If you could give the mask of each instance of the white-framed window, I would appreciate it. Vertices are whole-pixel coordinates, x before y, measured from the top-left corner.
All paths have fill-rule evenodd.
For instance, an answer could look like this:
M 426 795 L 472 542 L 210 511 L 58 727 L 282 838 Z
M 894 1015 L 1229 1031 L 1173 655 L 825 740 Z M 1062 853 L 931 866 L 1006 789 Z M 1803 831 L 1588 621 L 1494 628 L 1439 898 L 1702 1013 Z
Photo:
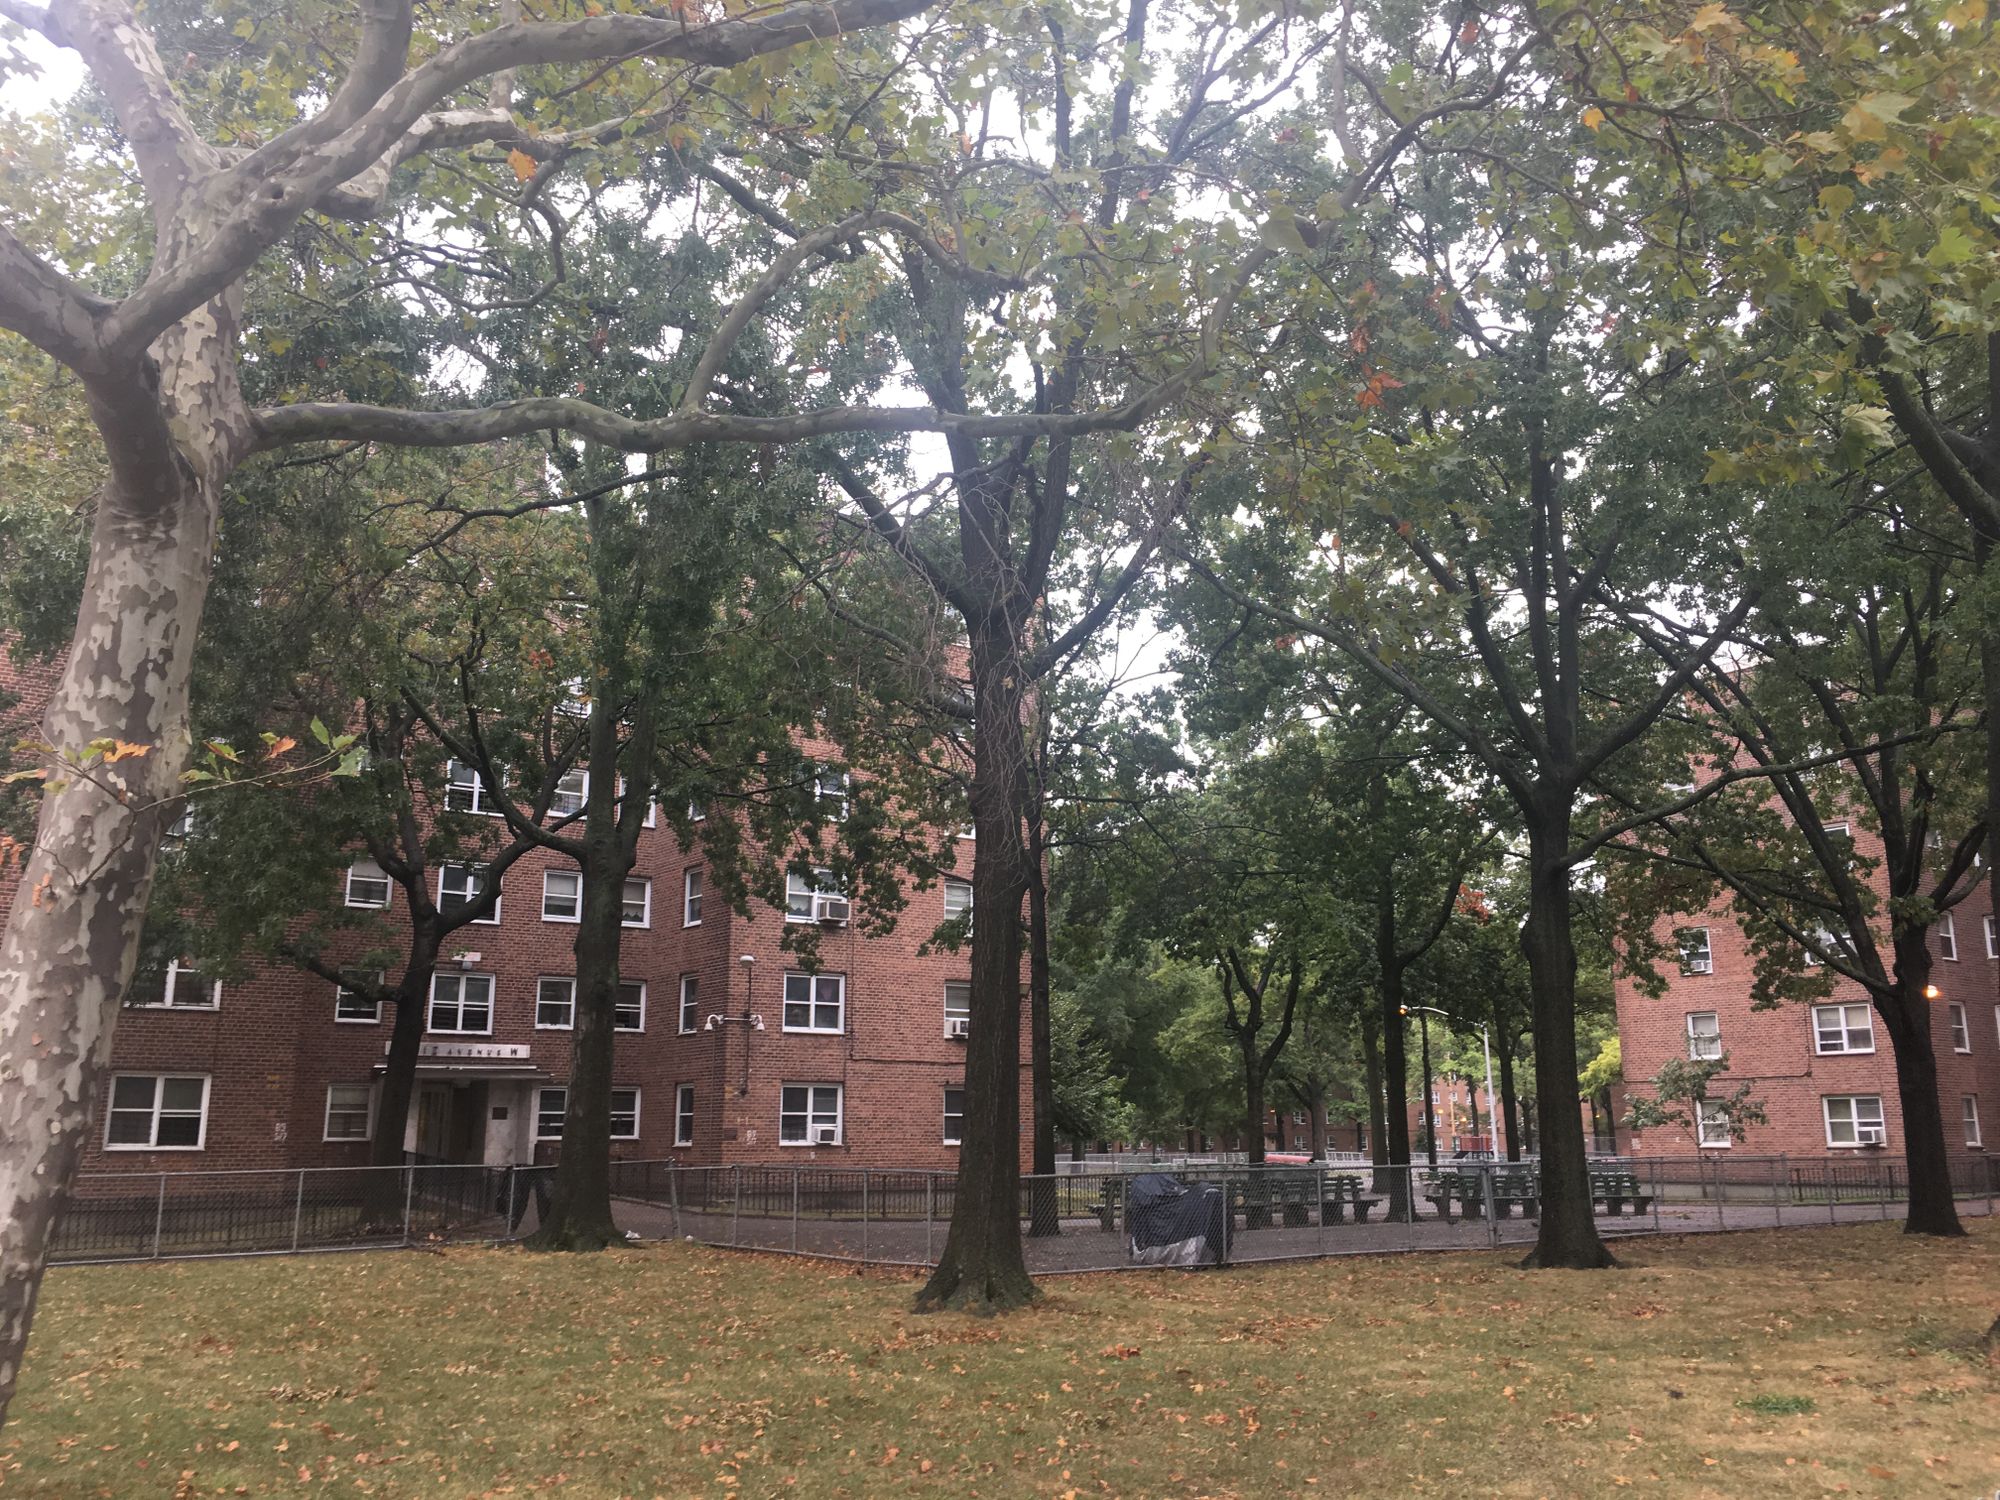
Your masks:
M 327 1093 L 323 1138 L 327 1141 L 366 1141 L 372 1137 L 373 1113 L 373 1088 L 368 1084 L 330 1084 Z
M 1703 1148 L 1726 1147 L 1731 1145 L 1733 1140 L 1727 1116 L 1722 1105 L 1716 1101 L 1702 1100 L 1697 1109 L 1698 1142 Z
M 944 985 L 944 1030 L 947 1038 L 963 1039 L 969 1035 L 971 1008 L 971 985 L 969 981 L 947 981 Z
M 684 1084 L 677 1087 L 674 1144 L 678 1146 L 691 1146 L 694 1141 L 695 1111 L 695 1089 L 693 1085 Z
M 203 1149 L 210 1080 L 207 1075 L 116 1074 L 111 1080 L 107 1098 L 105 1145 L 107 1151 L 138 1150 L 190 1151 Z
M 683 927 L 700 926 L 702 918 L 703 883 L 703 871 L 698 868 L 689 868 L 684 875 L 683 914 Z
M 783 1025 L 784 1031 L 840 1032 L 844 1030 L 844 975 L 789 973 L 784 978 Z
M 1996 1043 L 2000 1043 L 2000 1004 L 1996 1004 L 1994 1008 L 1994 1015 L 1996 1039 Z
M 129 1005 L 140 1008 L 219 1010 L 222 986 L 219 980 L 210 980 L 190 962 L 175 957 L 162 968 L 143 969 L 136 973 L 132 982 Z
M 844 821 L 849 814 L 850 780 L 846 772 L 830 767 L 821 767 L 815 777 L 814 790 L 816 803 L 829 821 L 837 822 Z
M 590 712 L 592 699 L 585 676 L 578 675 L 565 680 L 562 685 L 561 694 L 554 705 L 555 711 L 571 718 L 587 718 Z
M 1962 1096 L 1961 1102 L 1965 1144 L 1969 1147 L 1981 1147 L 1983 1143 L 1977 1095 L 1969 1094 Z
M 638 981 L 621 980 L 614 1003 L 614 1031 L 643 1032 L 645 1027 L 646 985 Z
M 944 1144 L 957 1145 L 962 1141 L 965 1092 L 963 1086 L 948 1086 L 943 1088 L 943 1126 L 942 1139 Z
M 1971 1053 L 1970 1041 L 1968 1017 L 1966 1009 L 1962 1003 L 1950 1002 L 1947 1007 L 1947 1016 L 1951 1035 L 1953 1050 L 1958 1053 Z
M 843 1144 L 843 1086 L 836 1084 L 785 1084 L 781 1086 L 780 1146 L 837 1146 Z
M 1687 1013 L 1686 1024 L 1689 1058 L 1695 1060 L 1713 1060 L 1723 1055 L 1719 1026 L 1719 1013 L 1712 1011 Z
M 638 1138 L 640 1114 L 640 1090 L 636 1088 L 612 1088 L 610 1092 L 611 1140 L 633 1140 Z M 536 1136 L 537 1140 L 558 1140 L 562 1138 L 567 1098 L 566 1087 L 543 1087 L 537 1092 Z
M 1878 1145 L 1886 1142 L 1886 1130 L 1880 1096 L 1825 1096 L 1822 1101 L 1828 1147 L 1846 1148 L 1867 1145 Z
M 501 816 L 500 812 L 479 774 L 472 766 L 455 759 L 447 761 L 446 776 L 445 805 L 449 811 L 475 813 L 488 816 Z
M 699 1010 L 698 975 L 686 974 L 680 978 L 678 1027 L 680 1034 L 691 1034 L 698 1029 Z
M 690 796 L 687 806 L 687 818 L 690 823 L 705 821 L 708 816 L 708 805 L 706 799 L 699 796 Z
M 582 813 L 587 803 L 589 772 L 578 767 L 567 772 L 558 778 L 550 803 L 549 813 L 554 817 L 565 818 Z
M 575 980 L 571 977 L 555 977 L 545 976 L 538 979 L 535 1016 L 536 1029 L 573 1029 L 575 997 Z
M 581 896 L 581 876 L 580 871 L 549 869 L 543 875 L 542 919 L 550 922 L 573 923 L 580 921 Z
M 488 974 L 440 973 L 433 976 L 427 1020 L 429 1031 L 436 1033 L 473 1034 L 490 1034 L 493 1028 L 494 977 Z
M 966 932 L 970 933 L 973 902 L 972 882 L 954 877 L 947 877 L 942 881 L 943 913 L 946 921 L 964 918 Z
M 347 906 L 355 908 L 384 909 L 391 904 L 393 886 L 388 876 L 373 859 L 359 859 L 349 866 L 346 876 L 344 901 Z
M 1995 919 L 1990 913 L 1983 917 L 1983 924 L 1985 955 L 1988 959 L 2000 959 L 2000 931 L 1996 931 Z
M 1935 930 L 1940 960 L 1957 962 L 1958 956 L 1953 915 L 1949 912 L 1939 915 Z
M 786 921 L 844 923 L 849 919 L 851 908 L 841 884 L 829 869 L 816 869 L 810 877 L 796 872 L 788 872 Z
M 1708 926 L 1690 926 L 1676 929 L 1674 935 L 1681 972 L 1685 975 L 1706 975 L 1712 973 L 1712 954 Z
M 974 824 L 969 821 L 959 827 L 956 831 L 956 837 L 961 840 L 976 841 L 976 830 Z
M 346 983 L 335 985 L 334 1018 L 336 1022 L 347 1024 L 380 1024 L 383 1009 L 379 1000 L 368 997 Z M 350 972 L 356 980 L 369 981 L 378 986 L 384 981 L 381 970 L 369 974 L 356 970 Z
M 1871 1053 L 1875 1051 L 1871 1009 L 1866 1003 L 1819 1005 L 1812 1008 L 1816 1052 L 1822 1055 L 1853 1053 Z
M 645 928 L 650 927 L 651 878 L 633 877 L 623 881 L 621 923 L 624 927 Z
M 439 866 L 438 905 L 440 913 L 450 915 L 473 903 L 482 893 L 481 870 L 478 866 L 446 863 Z M 476 925 L 500 925 L 503 897 L 496 896 L 488 915 L 471 919 Z
M 192 804 L 184 802 L 181 811 L 167 827 L 163 835 L 164 842 L 172 843 L 184 842 L 194 832 L 196 825 L 196 813 Z

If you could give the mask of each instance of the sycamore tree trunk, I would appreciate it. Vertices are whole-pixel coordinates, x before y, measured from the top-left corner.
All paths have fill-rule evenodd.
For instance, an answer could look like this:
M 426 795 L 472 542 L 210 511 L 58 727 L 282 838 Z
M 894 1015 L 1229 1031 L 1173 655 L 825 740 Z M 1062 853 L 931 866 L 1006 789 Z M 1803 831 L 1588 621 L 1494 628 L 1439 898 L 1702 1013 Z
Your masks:
M 88 568 L 67 659 L 42 721 L 49 784 L 0 945 L 0 1424 L 16 1386 L 52 1234 L 75 1177 L 124 990 L 131 979 L 160 840 L 188 760 L 191 662 L 211 571 L 222 482 L 247 444 L 248 424 L 229 360 L 237 324 L 233 302 L 211 303 L 130 364 L 94 370 L 85 380 L 92 418 L 105 446 L 109 472 L 97 496 Z M 116 761 L 80 766 L 91 742 L 116 740 L 139 748 Z
M 1031 1188 L 1030 1233 L 1040 1237 L 1060 1234 L 1056 1179 L 1056 1146 L 1052 1070 L 1050 958 L 1043 826 L 1038 801 L 1029 818 L 1030 883 L 1028 888 L 1029 932 L 1030 1063 L 1032 1086 L 1032 1170 L 1035 1179 Z
M 393 993 L 390 1041 L 377 1102 L 374 1132 L 369 1154 L 370 1166 L 380 1169 L 402 1166 L 431 985 L 441 941 L 434 914 L 414 917 L 405 970 Z M 368 1218 L 377 1225 L 400 1220 L 404 1196 L 399 1179 L 387 1171 L 370 1172 L 366 1200 Z
M 585 864 L 579 926 L 574 947 L 576 967 L 570 1073 L 566 1090 L 563 1136 L 546 1219 L 526 1243 L 532 1250 L 595 1251 L 621 1241 L 611 1209 L 610 1179 L 612 1090 L 624 880 L 627 872 L 613 847 Z
M 973 925 L 969 1038 L 966 1049 L 966 1116 L 952 1219 L 938 1264 L 916 1298 L 917 1311 L 955 1309 L 988 1315 L 1025 1305 L 1038 1295 L 1025 1266 L 1020 1217 L 1020 1048 L 1022 904 L 1031 880 L 1020 815 L 1027 769 L 1023 736 L 1024 681 L 1015 635 L 1002 616 L 969 622 L 972 685 L 978 734 L 969 796 L 974 826 Z
M 1403 1011 L 1405 997 L 1403 968 L 1396 957 L 1393 912 L 1384 917 L 1378 909 L 1378 954 L 1383 1050 L 1381 1070 L 1384 1097 L 1383 1120 L 1386 1156 L 1389 1167 L 1387 1186 L 1391 1219 L 1408 1219 L 1412 1202 L 1410 1172 L 1412 1143 L 1409 1124 L 1408 1093 L 1407 1023 Z
M 1514 1067 L 1513 1047 L 1506 1029 L 1496 1029 L 1496 1054 L 1502 1123 L 1504 1128 L 1506 1159 L 1511 1162 L 1519 1162 L 1522 1151 L 1519 1107 Z
M 1520 938 L 1533 981 L 1533 1028 L 1537 1066 L 1537 1113 L 1540 1124 L 1541 1218 L 1536 1246 L 1521 1264 L 1528 1267 L 1590 1269 L 1616 1264 L 1596 1231 L 1581 1114 L 1576 1106 L 1575 966 L 1568 853 L 1569 796 L 1561 790 L 1546 796 L 1530 817 L 1530 910 Z
M 1373 1163 L 1379 1167 L 1388 1164 L 1383 1097 L 1383 1063 L 1379 1038 L 1380 1018 L 1374 1006 L 1363 1004 L 1360 1017 L 1360 1027 L 1367 1109 L 1368 1149 Z M 1382 1191 L 1382 1174 L 1378 1173 L 1374 1191 Z
M 1326 1121 L 1326 1089 L 1322 1082 L 1315 1080 L 1306 1085 L 1305 1100 L 1309 1124 L 1310 1153 L 1315 1162 L 1325 1162 L 1328 1150 L 1328 1133 Z
M 1965 1233 L 1955 1210 L 1932 1031 L 1932 1004 L 1925 996 L 1931 969 L 1928 927 L 1910 927 L 1898 931 L 1893 939 L 1897 965 L 1892 992 L 1874 996 L 1890 1037 L 1903 1125 L 1904 1155 L 1909 1191 L 1906 1233 L 1953 1237 Z

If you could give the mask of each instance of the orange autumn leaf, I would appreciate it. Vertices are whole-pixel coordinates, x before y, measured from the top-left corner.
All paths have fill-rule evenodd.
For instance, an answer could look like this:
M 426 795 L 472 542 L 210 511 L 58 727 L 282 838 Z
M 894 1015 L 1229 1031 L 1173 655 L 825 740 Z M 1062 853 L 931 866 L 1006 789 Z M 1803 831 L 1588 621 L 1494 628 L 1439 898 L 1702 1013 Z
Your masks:
M 295 747 L 298 742 L 293 737 L 280 737 L 272 742 L 264 757 L 268 760 L 279 758 Z
M 150 752 L 153 746 L 149 744 L 136 743 L 117 740 L 111 752 L 106 755 L 107 762 L 115 762 L 127 758 L 142 757 Z
M 507 161 L 518 181 L 524 182 L 533 176 L 538 167 L 534 158 L 518 148 L 509 151 Z

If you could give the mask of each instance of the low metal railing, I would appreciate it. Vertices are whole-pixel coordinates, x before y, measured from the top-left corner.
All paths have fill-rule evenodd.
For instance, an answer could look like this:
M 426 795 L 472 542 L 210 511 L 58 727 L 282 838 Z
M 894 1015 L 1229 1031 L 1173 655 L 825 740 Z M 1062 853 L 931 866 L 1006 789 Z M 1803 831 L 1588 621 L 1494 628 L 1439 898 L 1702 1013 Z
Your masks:
M 1368 1253 L 1468 1249 L 1533 1241 L 1543 1207 L 1540 1163 L 1465 1159 L 1395 1168 L 1350 1160 L 1256 1167 L 1184 1161 L 1152 1174 L 1121 1168 L 1023 1177 L 1018 1207 L 1031 1272 L 1047 1274 L 1148 1264 L 1161 1217 L 1137 1206 L 1152 1175 L 1213 1206 L 1214 1233 L 1198 1264 Z M 58 1226 L 51 1259 L 84 1262 L 384 1248 L 450 1241 L 498 1243 L 533 1232 L 546 1208 L 554 1168 L 415 1164 L 399 1167 L 89 1175 L 79 1180 Z M 620 1224 L 642 1239 L 671 1238 L 888 1265 L 931 1265 L 942 1251 L 956 1204 L 955 1174 L 922 1170 L 781 1165 L 683 1166 L 667 1160 L 614 1162 L 610 1176 Z M 1590 1162 L 1592 1209 L 1605 1236 L 1836 1224 L 1893 1216 L 1907 1193 L 1899 1162 L 1738 1156 L 1715 1152 L 1703 1156 Z M 1954 1161 L 1954 1190 L 1962 1214 L 1991 1214 L 2000 1180 L 1986 1161 Z

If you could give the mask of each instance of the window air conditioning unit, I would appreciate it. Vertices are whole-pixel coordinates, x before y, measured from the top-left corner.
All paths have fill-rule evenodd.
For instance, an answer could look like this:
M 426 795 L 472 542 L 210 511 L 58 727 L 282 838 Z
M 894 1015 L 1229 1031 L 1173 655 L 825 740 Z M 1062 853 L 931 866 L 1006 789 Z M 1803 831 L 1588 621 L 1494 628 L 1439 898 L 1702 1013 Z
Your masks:
M 832 1146 L 837 1144 L 838 1131 L 836 1127 L 829 1127 L 823 1126 L 816 1129 L 814 1139 L 816 1145 Z
M 816 920 L 828 924 L 844 924 L 850 919 L 850 903 L 845 897 L 829 896 L 815 896 Z
M 1858 1126 L 1856 1133 L 1858 1144 L 1880 1146 L 1884 1141 L 1884 1132 L 1882 1128 L 1874 1126 Z
M 946 1027 L 946 1035 L 949 1039 L 966 1040 L 969 1036 L 969 1030 L 970 1026 L 969 1017 L 955 1017 L 947 1020 Z
M 1692 959 L 1687 962 L 1687 972 L 1692 975 L 1704 975 L 1712 973 L 1712 962 L 1708 959 Z

